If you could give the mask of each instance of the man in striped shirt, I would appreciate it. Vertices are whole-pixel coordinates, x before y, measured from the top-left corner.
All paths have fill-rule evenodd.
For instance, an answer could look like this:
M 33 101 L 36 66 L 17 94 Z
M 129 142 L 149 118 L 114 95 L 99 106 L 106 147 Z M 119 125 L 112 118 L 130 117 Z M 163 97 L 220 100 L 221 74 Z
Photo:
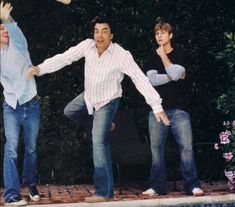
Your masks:
M 73 62 L 85 57 L 85 89 L 83 93 L 78 96 L 67 105 L 64 111 L 66 116 L 78 122 L 81 120 L 84 113 L 93 114 L 93 123 L 92 134 L 93 150 L 94 172 L 95 195 L 84 200 L 87 202 L 101 202 L 110 200 L 113 196 L 113 179 L 111 159 L 110 146 L 107 139 L 107 135 L 118 107 L 120 98 L 122 95 L 122 90 L 121 83 L 125 74 L 130 77 L 138 90 L 145 98 L 146 102 L 150 105 L 157 120 L 169 126 L 169 121 L 161 106 L 161 99 L 159 95 L 151 85 L 148 79 L 135 62 L 130 52 L 124 49 L 119 45 L 112 42 L 113 34 L 111 24 L 107 19 L 102 18 L 98 18 L 94 24 L 94 38 L 85 40 L 61 54 L 55 55 L 54 57 L 47 59 L 36 67 L 29 68 L 28 73 L 29 78 L 35 75 L 41 75 L 54 72 Z

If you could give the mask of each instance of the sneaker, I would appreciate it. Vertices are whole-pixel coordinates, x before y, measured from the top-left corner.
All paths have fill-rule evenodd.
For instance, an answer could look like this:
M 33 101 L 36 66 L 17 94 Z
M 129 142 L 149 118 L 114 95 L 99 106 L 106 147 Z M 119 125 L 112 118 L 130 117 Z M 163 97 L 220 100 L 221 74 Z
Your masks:
M 96 195 L 94 195 L 90 197 L 86 197 L 84 201 L 84 202 L 91 203 L 106 202 L 112 200 L 112 198 L 107 198 L 102 196 Z
M 27 204 L 27 202 L 23 199 L 22 199 L 20 195 L 18 196 L 16 196 L 11 199 L 9 199 L 11 200 L 3 205 L 7 206 L 26 206 Z
M 157 196 L 158 195 L 154 189 L 150 188 L 145 191 L 141 193 L 143 194 L 141 195 L 146 195 L 152 197 L 153 196 Z
M 40 200 L 40 196 L 37 188 L 36 185 L 31 185 L 33 186 L 28 186 L 29 194 L 30 199 L 34 201 L 39 201 Z
M 204 194 L 203 189 L 202 191 L 199 187 L 195 187 L 194 189 L 193 187 L 192 194 L 197 197 L 198 196 L 204 196 Z

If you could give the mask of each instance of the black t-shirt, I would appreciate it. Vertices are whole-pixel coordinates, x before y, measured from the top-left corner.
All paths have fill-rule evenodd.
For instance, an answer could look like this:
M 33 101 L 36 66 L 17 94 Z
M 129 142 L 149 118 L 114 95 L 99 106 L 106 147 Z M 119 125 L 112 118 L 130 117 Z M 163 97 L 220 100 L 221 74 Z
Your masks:
M 186 85 L 186 81 L 181 79 L 177 80 L 179 81 L 171 81 L 165 84 L 157 86 L 154 87 L 160 95 L 162 99 L 162 103 L 163 109 L 178 109 L 187 110 L 187 104 Z M 167 74 L 161 59 L 155 50 L 154 52 L 149 58 L 146 65 L 145 69 L 145 73 L 150 70 L 154 70 L 154 69 L 158 71 L 158 74 Z M 167 55 L 168 57 L 173 64 L 177 64 L 183 66 L 186 70 L 185 61 L 182 52 L 176 49 L 174 49 L 168 54 Z

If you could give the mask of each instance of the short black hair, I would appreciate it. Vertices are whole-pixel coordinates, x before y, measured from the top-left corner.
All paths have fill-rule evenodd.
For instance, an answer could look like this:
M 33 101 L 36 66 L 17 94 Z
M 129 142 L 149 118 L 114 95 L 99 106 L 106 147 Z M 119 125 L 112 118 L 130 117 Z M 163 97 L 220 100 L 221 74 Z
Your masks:
M 92 20 L 93 24 L 93 29 L 97 23 L 100 24 L 105 23 L 109 25 L 112 35 L 113 34 L 115 30 L 114 26 L 113 21 L 112 19 L 107 17 L 108 16 L 97 16 Z

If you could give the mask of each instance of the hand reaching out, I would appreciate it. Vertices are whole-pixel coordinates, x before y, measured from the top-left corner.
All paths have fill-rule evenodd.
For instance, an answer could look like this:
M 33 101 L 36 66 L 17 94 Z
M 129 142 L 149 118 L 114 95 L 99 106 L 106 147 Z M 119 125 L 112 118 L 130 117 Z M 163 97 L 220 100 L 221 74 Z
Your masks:
M 5 3 L 5 6 L 4 3 L 5 2 L 1 1 L 0 6 L 0 18 L 3 22 L 7 22 L 10 18 L 10 14 L 13 8 L 10 3 Z
M 26 77 L 29 81 L 30 80 L 34 77 L 32 76 L 39 75 L 40 70 L 39 69 L 39 68 L 35 66 L 31 66 L 27 71 L 26 73 Z

